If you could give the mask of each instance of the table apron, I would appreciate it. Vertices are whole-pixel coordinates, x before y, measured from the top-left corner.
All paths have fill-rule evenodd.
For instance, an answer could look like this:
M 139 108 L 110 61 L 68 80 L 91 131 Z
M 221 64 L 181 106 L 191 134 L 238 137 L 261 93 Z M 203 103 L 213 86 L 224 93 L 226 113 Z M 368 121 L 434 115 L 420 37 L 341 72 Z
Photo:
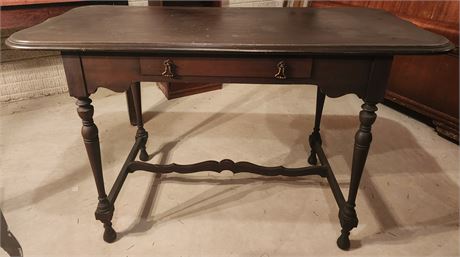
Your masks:
M 87 96 L 93 93 L 100 87 L 107 88 L 116 92 L 124 92 L 134 83 L 139 81 L 162 82 L 190 82 L 223 83 L 285 84 L 311 84 L 318 85 L 324 93 L 330 97 L 337 97 L 352 93 L 361 98 L 377 102 L 383 98 L 392 60 L 392 56 L 321 56 L 301 57 L 285 56 L 265 57 L 229 56 L 218 57 L 180 56 L 148 56 L 108 54 L 104 55 L 98 54 L 71 54 L 63 53 L 63 57 L 70 95 L 77 97 Z

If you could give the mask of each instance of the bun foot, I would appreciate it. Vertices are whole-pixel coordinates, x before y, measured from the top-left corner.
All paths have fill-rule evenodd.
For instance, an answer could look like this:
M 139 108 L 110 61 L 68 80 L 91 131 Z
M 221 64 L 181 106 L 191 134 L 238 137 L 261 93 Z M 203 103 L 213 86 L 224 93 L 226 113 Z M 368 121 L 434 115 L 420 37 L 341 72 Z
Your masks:
M 311 165 L 316 165 L 318 161 L 317 160 L 316 154 L 315 153 L 311 153 L 309 157 L 308 158 L 308 163 Z
M 142 161 L 147 161 L 149 160 L 149 156 L 146 150 L 145 149 L 141 149 L 140 152 L 139 159 Z
M 110 226 L 106 226 L 105 229 L 103 236 L 104 241 L 108 243 L 112 243 L 116 240 L 117 236 L 116 231 Z
M 341 234 L 341 235 L 337 240 L 337 245 L 340 249 L 345 250 L 349 250 L 350 246 L 350 241 L 348 236 L 343 234 Z

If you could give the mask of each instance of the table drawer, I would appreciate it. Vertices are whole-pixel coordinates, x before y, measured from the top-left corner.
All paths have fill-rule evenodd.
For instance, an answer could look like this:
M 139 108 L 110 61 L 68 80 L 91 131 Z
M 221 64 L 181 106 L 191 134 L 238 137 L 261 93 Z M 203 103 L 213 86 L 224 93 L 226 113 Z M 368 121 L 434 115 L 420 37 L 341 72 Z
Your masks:
M 197 58 L 175 57 L 168 58 L 150 57 L 142 57 L 140 60 L 141 75 L 165 76 L 170 78 L 191 77 L 224 77 L 247 78 L 276 78 L 281 80 L 288 79 L 310 78 L 312 65 L 312 60 L 308 58 L 233 58 Z

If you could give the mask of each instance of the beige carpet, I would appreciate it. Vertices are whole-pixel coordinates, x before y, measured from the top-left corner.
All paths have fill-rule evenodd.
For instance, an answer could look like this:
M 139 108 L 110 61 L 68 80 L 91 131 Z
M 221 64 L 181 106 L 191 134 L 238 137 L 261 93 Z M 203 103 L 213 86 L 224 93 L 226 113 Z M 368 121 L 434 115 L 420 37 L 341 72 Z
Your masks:
M 459 147 L 439 137 L 427 126 L 381 105 L 374 128 L 374 138 L 357 201 L 357 210 L 360 221 L 359 228 L 352 231 L 352 248 L 348 253 L 340 250 L 334 245 L 340 229 L 337 217 L 338 209 L 326 181 L 315 176 L 295 179 L 267 178 L 246 174 L 233 175 L 227 171 L 221 174 L 204 172 L 190 175 L 173 174 L 159 177 L 142 171 L 129 175 L 117 201 L 113 222 L 120 238 L 114 244 L 107 244 L 102 241 L 102 225 L 93 218 L 97 199 L 95 187 L 80 134 L 81 123 L 76 113 L 73 99 L 65 94 L 1 105 L 0 202 L 9 228 L 18 240 L 26 256 L 253 256 L 257 257 L 290 256 L 459 256 Z M 226 85 L 223 90 L 167 101 L 155 86 L 143 84 L 144 115 L 150 136 L 147 149 L 156 156 L 152 162 L 171 163 L 187 163 L 211 159 L 248 160 L 258 164 L 295 166 L 306 165 L 307 137 L 313 125 L 315 90 L 314 86 Z M 124 95 L 100 89 L 94 97 L 95 121 L 99 127 L 106 187 L 110 188 L 134 140 L 135 129 L 129 125 Z M 348 188 L 354 134 L 358 125 L 356 116 L 361 102 L 354 96 L 350 95 L 336 99 L 326 99 L 322 130 L 325 150 L 343 190 Z

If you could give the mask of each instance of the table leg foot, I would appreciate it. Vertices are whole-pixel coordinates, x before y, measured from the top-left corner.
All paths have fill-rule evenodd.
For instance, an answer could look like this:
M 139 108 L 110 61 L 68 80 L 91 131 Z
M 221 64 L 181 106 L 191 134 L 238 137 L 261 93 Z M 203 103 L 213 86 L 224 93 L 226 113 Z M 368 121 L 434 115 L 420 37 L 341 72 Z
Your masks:
M 108 243 L 112 243 L 116 240 L 117 236 L 116 232 L 112 227 L 112 226 L 111 222 L 104 224 L 104 228 L 105 230 L 103 236 L 104 241 Z
M 342 233 L 337 240 L 337 245 L 340 249 L 345 250 L 349 250 L 350 247 L 349 232 L 347 233 L 343 233 L 342 231 Z
M 345 205 L 340 208 L 339 213 L 339 217 L 340 223 L 342 228 L 340 237 L 337 240 L 337 244 L 340 249 L 344 250 L 348 250 L 350 247 L 350 242 L 349 238 L 350 232 L 355 226 L 356 228 L 358 224 L 358 220 L 356 212 L 353 205 L 349 204 L 350 203 L 345 203 Z
M 111 221 L 113 216 L 114 210 L 113 204 L 106 198 L 108 197 L 103 197 L 105 198 L 100 198 L 99 201 L 95 214 L 96 219 L 102 222 L 104 226 L 104 232 L 103 237 L 104 241 L 108 242 L 109 243 L 114 242 L 116 238 L 116 233 L 114 229 L 112 227 L 112 223 Z

